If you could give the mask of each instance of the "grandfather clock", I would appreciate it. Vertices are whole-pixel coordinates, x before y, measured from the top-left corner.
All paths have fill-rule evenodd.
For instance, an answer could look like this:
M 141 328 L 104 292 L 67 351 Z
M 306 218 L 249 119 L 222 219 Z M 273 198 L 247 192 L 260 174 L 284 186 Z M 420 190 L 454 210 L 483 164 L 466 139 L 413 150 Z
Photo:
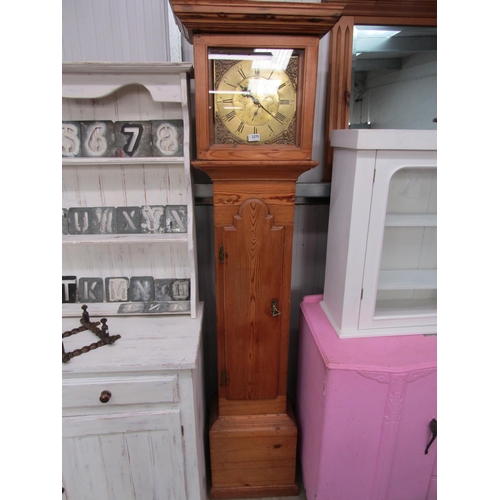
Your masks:
M 205 2 L 170 0 L 179 25 L 194 46 L 194 62 L 196 137 L 196 159 L 193 166 L 207 173 L 213 181 L 215 239 L 218 366 L 218 395 L 212 406 L 209 428 L 211 475 L 211 498 L 240 498 L 299 494 L 296 479 L 297 428 L 292 411 L 287 402 L 287 379 L 293 223 L 296 181 L 300 174 L 318 164 L 311 160 L 319 40 L 339 19 L 344 4 L 317 4 L 243 1 Z

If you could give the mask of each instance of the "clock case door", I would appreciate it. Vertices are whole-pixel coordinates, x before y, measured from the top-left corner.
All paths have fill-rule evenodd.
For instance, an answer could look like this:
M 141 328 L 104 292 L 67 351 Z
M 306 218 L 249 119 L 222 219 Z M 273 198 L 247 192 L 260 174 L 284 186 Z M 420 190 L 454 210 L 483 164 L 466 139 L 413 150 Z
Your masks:
M 274 180 L 270 181 L 231 181 L 214 183 L 214 205 L 215 243 L 217 256 L 216 275 L 219 385 L 218 396 L 218 411 L 220 415 L 232 415 L 285 413 L 287 408 L 287 376 L 291 279 L 291 264 L 295 181 Z
M 230 379 L 226 382 L 225 393 L 226 398 L 232 400 L 277 399 L 279 392 L 281 334 L 281 312 L 278 308 L 282 309 L 282 280 L 285 227 L 275 225 L 275 218 L 270 214 L 267 206 L 262 200 L 254 198 L 246 201 L 240 206 L 238 214 L 233 217 L 233 225 L 222 228 L 222 233 L 225 256 L 225 265 L 221 266 L 224 288 L 224 317 L 225 369 Z
M 230 37 L 222 35 L 207 35 L 197 34 L 193 39 L 195 66 L 195 93 L 197 130 L 196 139 L 198 160 L 288 160 L 310 160 L 312 153 L 313 123 L 316 87 L 316 78 L 305 78 L 306 75 L 316 75 L 319 38 L 313 37 L 271 35 L 267 37 L 248 35 L 235 35 Z M 216 143 L 215 126 L 216 103 L 214 99 L 215 84 L 213 60 L 210 55 L 219 52 L 230 51 L 236 61 L 244 58 L 253 49 L 267 50 L 284 49 L 292 49 L 298 58 L 297 81 L 296 89 L 297 93 L 296 102 L 294 144 L 263 144 L 259 142 L 244 144 L 229 143 L 225 144 Z M 235 52 L 241 48 L 241 58 Z

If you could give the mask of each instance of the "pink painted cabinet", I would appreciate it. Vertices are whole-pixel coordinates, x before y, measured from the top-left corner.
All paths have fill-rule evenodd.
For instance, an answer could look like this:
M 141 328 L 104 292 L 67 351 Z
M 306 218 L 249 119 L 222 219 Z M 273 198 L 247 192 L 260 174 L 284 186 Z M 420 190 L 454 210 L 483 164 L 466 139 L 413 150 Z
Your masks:
M 302 474 L 308 500 L 436 500 L 436 464 L 437 438 L 430 446 L 426 455 L 425 450 L 432 436 L 430 425 L 431 419 L 437 419 L 436 384 L 436 337 L 422 335 L 340 339 L 320 306 L 321 296 L 307 296 L 301 305 L 297 406 Z

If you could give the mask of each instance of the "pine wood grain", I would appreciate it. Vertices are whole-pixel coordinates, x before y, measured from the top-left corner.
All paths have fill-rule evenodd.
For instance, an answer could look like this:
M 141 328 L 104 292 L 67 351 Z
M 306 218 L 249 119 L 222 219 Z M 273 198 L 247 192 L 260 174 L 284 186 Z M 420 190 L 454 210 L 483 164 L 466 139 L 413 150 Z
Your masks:
M 297 3 L 265 2 L 230 0 L 201 0 L 171 0 L 172 9 L 179 27 L 188 40 L 192 40 L 194 33 L 273 33 L 292 35 L 300 35 L 304 33 L 319 36 L 325 35 L 342 14 L 343 2 L 332 2 L 327 5 L 312 3 Z
M 257 160 L 266 161 L 286 161 L 311 160 L 312 152 L 316 88 L 319 42 L 319 37 L 311 36 L 280 36 L 273 33 L 264 38 L 256 34 L 218 35 L 195 34 L 193 42 L 193 51 L 195 67 L 196 130 L 196 156 L 198 160 L 219 160 L 244 162 Z M 208 56 L 209 48 L 234 48 L 236 48 L 297 49 L 300 53 L 297 80 L 296 143 L 291 145 L 269 144 L 248 145 L 244 144 L 214 144 L 214 134 L 213 97 L 209 92 L 212 87 L 211 68 Z
M 264 399 L 275 398 L 278 394 L 280 333 L 281 335 L 281 314 L 274 317 L 270 314 L 272 300 L 277 301 L 277 307 L 281 308 L 282 296 L 283 238 L 283 227 L 274 225 L 274 219 L 264 202 L 258 199 L 244 201 L 238 215 L 233 218 L 233 226 L 224 227 L 223 245 L 227 256 L 224 271 L 224 309 L 226 316 L 226 343 L 231 345 L 231 349 L 226 351 L 226 364 L 227 380 L 226 397 L 232 399 Z
M 284 494 L 299 494 L 295 474 L 295 466 L 297 431 L 292 412 L 286 414 L 229 416 L 212 418 L 210 432 L 210 452 L 212 467 L 212 485 L 211 498 L 235 498 L 227 495 L 237 495 L 246 497 L 273 495 Z

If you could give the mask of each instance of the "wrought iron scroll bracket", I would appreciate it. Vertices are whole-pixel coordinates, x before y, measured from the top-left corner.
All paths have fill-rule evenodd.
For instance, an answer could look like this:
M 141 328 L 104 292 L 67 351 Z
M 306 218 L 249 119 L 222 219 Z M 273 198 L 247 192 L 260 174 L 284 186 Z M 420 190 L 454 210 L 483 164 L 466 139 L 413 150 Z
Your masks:
M 102 346 L 112 344 L 122 336 L 116 335 L 110 336 L 108 331 L 109 329 L 106 318 L 102 318 L 99 322 L 90 322 L 90 316 L 87 310 L 89 308 L 85 303 L 82 307 L 82 316 L 80 319 L 81 326 L 65 332 L 61 335 L 63 339 L 72 335 L 88 330 L 92 331 L 100 340 L 91 344 L 67 353 L 65 352 L 64 343 L 62 341 L 62 362 L 65 363 L 74 357 L 90 351 Z

